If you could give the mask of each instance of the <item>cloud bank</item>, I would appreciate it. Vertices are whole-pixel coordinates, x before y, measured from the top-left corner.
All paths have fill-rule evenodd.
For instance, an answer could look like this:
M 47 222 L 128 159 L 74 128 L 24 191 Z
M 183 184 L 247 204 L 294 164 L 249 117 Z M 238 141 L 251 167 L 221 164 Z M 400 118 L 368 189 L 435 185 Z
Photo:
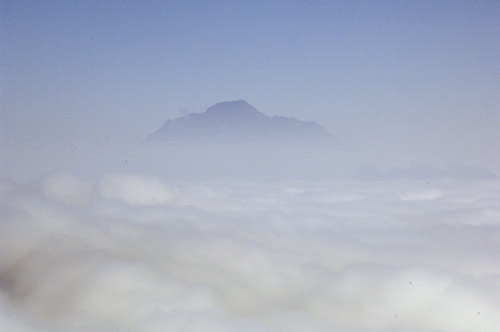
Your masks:
M 0 183 L 0 331 L 350 331 L 495 331 L 500 325 L 500 235 L 500 182 L 493 180 L 472 182 L 445 180 L 430 183 L 416 182 L 371 182 L 339 181 L 331 183 L 298 182 L 283 184 L 264 184 L 237 182 L 173 183 L 134 174 L 114 174 L 91 184 L 68 173 L 50 177 L 39 183 L 23 185 L 5 181 Z

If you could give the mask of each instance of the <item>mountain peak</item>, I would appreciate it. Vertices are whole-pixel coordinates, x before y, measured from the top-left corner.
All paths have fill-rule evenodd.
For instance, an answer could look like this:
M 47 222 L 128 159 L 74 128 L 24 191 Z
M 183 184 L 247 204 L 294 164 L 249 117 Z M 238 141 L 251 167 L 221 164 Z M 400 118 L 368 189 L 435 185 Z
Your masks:
M 240 114 L 244 113 L 263 114 L 247 102 L 241 99 L 242 100 L 228 101 L 220 102 L 215 104 L 207 109 L 206 113 L 210 114 L 219 113 L 225 114 L 230 113 L 235 113 Z
M 215 104 L 208 108 L 209 109 L 215 109 L 223 107 L 249 107 L 254 108 L 248 102 L 242 99 L 238 99 L 240 100 L 227 101 L 219 102 Z
M 271 117 L 259 111 L 244 100 L 222 102 L 215 104 L 202 113 L 192 113 L 176 119 L 166 121 L 164 125 L 150 136 L 151 139 L 169 142 L 214 142 L 218 141 L 233 142 L 241 141 L 252 142 L 281 142 L 293 140 L 330 140 L 334 137 L 326 131 L 318 124 L 280 116 Z

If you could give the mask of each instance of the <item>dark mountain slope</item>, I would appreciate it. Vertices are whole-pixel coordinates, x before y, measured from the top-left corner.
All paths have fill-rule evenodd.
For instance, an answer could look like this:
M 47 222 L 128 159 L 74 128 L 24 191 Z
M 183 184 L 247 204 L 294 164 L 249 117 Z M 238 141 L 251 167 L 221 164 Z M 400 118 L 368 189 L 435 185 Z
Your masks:
M 166 121 L 159 130 L 150 135 L 149 140 L 171 142 L 214 142 L 225 141 L 234 143 L 239 141 L 248 142 L 268 142 L 305 141 L 333 141 L 333 136 L 316 123 L 279 116 L 270 117 L 260 112 L 244 100 L 239 100 L 215 104 L 202 113 L 192 113 L 176 119 Z

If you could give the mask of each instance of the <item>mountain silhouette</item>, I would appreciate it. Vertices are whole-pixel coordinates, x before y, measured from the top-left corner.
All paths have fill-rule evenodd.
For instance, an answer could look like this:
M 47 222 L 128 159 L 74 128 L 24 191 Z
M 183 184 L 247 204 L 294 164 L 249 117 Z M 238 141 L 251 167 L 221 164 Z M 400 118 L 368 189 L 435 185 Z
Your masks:
M 247 143 L 270 142 L 275 142 L 279 143 L 295 141 L 304 142 L 330 142 L 334 140 L 333 136 L 315 122 L 299 120 L 281 116 L 269 116 L 259 111 L 244 100 L 237 100 L 218 103 L 210 107 L 204 113 L 193 113 L 174 119 L 166 121 L 162 127 L 148 137 L 150 141 L 195 143 L 224 142 L 232 143 L 243 142 Z

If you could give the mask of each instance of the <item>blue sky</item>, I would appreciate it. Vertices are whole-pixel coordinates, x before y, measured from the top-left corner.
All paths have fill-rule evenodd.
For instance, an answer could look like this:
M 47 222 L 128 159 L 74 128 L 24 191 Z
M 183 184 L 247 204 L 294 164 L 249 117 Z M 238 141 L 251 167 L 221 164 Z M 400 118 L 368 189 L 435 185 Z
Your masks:
M 137 141 L 156 129 L 166 120 L 187 112 L 200 111 L 219 101 L 244 99 L 263 112 L 317 121 L 341 139 L 364 153 L 366 160 L 389 164 L 418 159 L 438 164 L 456 161 L 488 167 L 500 172 L 500 159 L 498 151 L 500 116 L 500 3 L 495 1 L 319 1 L 315 3 L 292 1 L 4 1 L 1 5 L 2 148 L 8 172 L 44 159 L 50 160 L 57 151 L 68 151 L 76 145 L 83 151 L 91 151 L 93 146 L 107 144 L 111 146 Z

